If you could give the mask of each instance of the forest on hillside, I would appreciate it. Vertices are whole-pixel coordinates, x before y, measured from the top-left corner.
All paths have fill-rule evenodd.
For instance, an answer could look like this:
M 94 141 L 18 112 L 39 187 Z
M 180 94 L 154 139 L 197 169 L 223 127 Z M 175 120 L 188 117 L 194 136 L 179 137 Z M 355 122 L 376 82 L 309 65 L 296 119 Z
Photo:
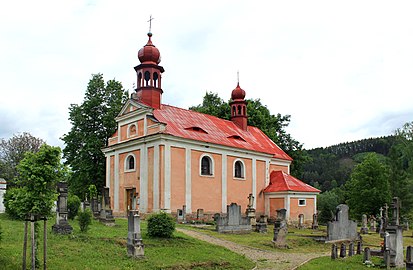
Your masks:
M 384 157 L 388 157 L 391 147 L 395 144 L 396 137 L 392 135 L 383 137 L 366 139 L 350 142 L 342 143 L 328 147 L 305 150 L 307 157 L 307 161 L 302 164 L 302 174 L 298 177 L 305 182 L 323 191 L 327 191 L 343 185 L 349 179 L 354 166 L 362 161 L 364 156 L 368 153 L 376 153 Z

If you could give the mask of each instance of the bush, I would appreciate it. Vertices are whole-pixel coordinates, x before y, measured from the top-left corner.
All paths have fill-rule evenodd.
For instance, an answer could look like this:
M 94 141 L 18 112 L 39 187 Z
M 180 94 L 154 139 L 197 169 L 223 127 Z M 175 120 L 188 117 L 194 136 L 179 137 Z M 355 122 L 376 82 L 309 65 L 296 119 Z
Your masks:
M 83 212 L 78 213 L 78 219 L 81 233 L 82 232 L 86 232 L 88 229 L 88 228 L 92 221 L 92 212 L 89 210 L 91 209 L 87 209 Z
M 6 193 L 4 194 L 4 198 L 3 200 L 6 214 L 12 219 L 23 219 L 27 213 L 25 208 L 23 207 L 25 206 L 18 202 L 22 201 L 26 197 L 23 190 L 20 188 L 10 188 L 12 189 L 7 189 Z
M 79 197 L 75 195 L 69 194 L 67 203 L 68 213 L 68 218 L 72 220 L 78 215 L 79 210 L 81 203 L 81 201 Z
M 175 229 L 175 222 L 173 217 L 167 213 L 161 212 L 162 213 L 152 214 L 148 219 L 147 230 L 148 236 L 153 237 L 171 238 Z

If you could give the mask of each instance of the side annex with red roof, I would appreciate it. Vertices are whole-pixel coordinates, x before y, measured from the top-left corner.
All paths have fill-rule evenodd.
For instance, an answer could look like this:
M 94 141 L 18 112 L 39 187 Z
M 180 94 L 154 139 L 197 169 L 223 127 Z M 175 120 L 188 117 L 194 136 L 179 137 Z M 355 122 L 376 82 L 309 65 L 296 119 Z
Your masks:
M 245 97 L 246 93 L 238 84 L 231 94 L 231 119 L 227 120 L 161 103 L 163 91 L 161 87 L 163 68 L 160 64 L 160 51 L 153 45 L 151 32 L 147 44 L 139 51 L 138 56 L 141 63 L 135 67 L 137 78 L 137 88 L 115 119 L 118 125 L 117 131 L 108 141 L 108 145 L 103 149 L 106 159 L 106 186 L 110 188 L 111 206 L 115 215 L 126 215 L 129 210 L 135 207 L 133 198 L 134 194 L 138 194 L 140 213 L 156 212 L 161 210 L 174 213 L 185 206 L 187 215 L 196 215 L 198 209 L 202 209 L 205 215 L 210 216 L 217 212 L 226 213 L 227 205 L 234 202 L 240 205 L 243 211 L 247 208 L 249 194 L 253 195 L 253 205 L 259 218 L 260 213 L 274 218 L 276 209 L 287 208 L 287 217 L 290 222 L 296 222 L 302 213 L 306 222 L 311 222 L 312 216 L 316 211 L 316 196 L 320 191 L 289 175 L 292 159 L 259 129 L 248 125 L 248 120 Z

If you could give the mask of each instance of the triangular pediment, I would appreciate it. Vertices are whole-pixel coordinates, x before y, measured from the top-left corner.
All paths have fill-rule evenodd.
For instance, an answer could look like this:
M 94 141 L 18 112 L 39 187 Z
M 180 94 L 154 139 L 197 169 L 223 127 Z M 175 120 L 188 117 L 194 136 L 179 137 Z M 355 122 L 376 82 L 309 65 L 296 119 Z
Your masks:
M 123 106 L 121 110 L 116 118 L 116 120 L 120 120 L 126 118 L 130 116 L 135 116 L 135 115 L 152 113 L 153 109 L 152 107 L 148 106 L 137 101 L 133 99 L 129 99 Z

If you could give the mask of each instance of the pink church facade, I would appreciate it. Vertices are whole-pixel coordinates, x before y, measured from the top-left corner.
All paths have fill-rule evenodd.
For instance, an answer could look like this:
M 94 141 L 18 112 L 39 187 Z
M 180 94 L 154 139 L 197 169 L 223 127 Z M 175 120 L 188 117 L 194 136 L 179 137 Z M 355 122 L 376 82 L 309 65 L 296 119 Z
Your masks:
M 130 196 L 131 192 L 137 192 L 139 196 L 139 208 L 142 213 L 150 213 L 162 210 L 173 213 L 185 205 L 187 214 L 194 214 L 199 209 L 203 209 L 204 213 L 226 213 L 227 205 L 233 202 L 239 204 L 244 212 L 247 206 L 249 193 L 254 196 L 253 205 L 258 216 L 263 213 L 273 218 L 276 209 L 286 208 L 288 221 L 295 222 L 300 214 L 304 214 L 305 221 L 309 222 L 316 211 L 316 196 L 320 191 L 289 175 L 292 159 L 260 130 L 247 124 L 248 119 L 246 109 L 245 92 L 238 84 L 231 94 L 231 121 L 161 103 L 162 93 L 161 82 L 164 69 L 160 65 L 160 52 L 151 42 L 152 34 L 148 34 L 149 39 L 146 45 L 138 53 L 141 64 L 135 67 L 137 75 L 137 90 L 124 106 L 116 119 L 118 126 L 117 130 L 103 150 L 106 158 L 106 186 L 110 188 L 111 206 L 115 215 L 125 215 L 132 206 Z

